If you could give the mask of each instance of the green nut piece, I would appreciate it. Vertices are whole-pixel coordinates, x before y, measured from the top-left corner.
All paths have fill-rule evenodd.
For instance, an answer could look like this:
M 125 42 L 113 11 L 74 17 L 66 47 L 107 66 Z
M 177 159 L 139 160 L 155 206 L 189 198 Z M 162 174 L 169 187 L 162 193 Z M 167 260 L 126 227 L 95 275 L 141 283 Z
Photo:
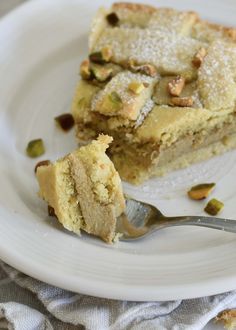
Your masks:
M 106 16 L 107 21 L 110 25 L 114 27 L 115 26 L 117 26 L 119 22 L 119 18 L 115 12 L 113 12 L 109 14 Z
M 26 151 L 27 155 L 32 158 L 35 158 L 40 156 L 44 154 L 45 153 L 45 149 L 44 144 L 42 139 L 36 139 L 31 141 L 30 141 L 27 146 Z
M 209 196 L 209 195 L 213 190 L 215 186 L 215 183 L 204 183 L 206 184 L 201 184 L 194 186 L 188 191 L 188 195 L 191 199 L 196 200 L 200 200 L 204 199 Z
M 204 209 L 205 212 L 213 216 L 217 215 L 223 208 L 224 206 L 224 204 L 218 200 L 214 198 L 209 201 Z
M 103 56 L 101 50 L 100 52 L 95 52 L 90 54 L 89 57 L 90 61 L 94 63 L 103 64 L 107 62 L 103 59 Z
M 109 62 L 113 54 L 112 49 L 108 46 L 105 47 L 100 50 L 102 51 L 95 52 L 90 54 L 89 56 L 89 60 L 94 63 L 103 64 Z
M 96 80 L 98 80 L 100 82 L 104 82 L 110 78 L 111 78 L 113 71 L 112 69 L 104 66 L 101 66 L 94 64 L 92 65 L 91 66 L 91 71 Z
M 154 77 L 157 75 L 157 70 L 153 65 L 149 64 L 142 64 L 140 65 L 136 63 L 133 59 L 131 59 L 127 61 L 129 62 L 124 63 L 123 65 L 129 69 L 134 72 L 138 72 L 149 76 Z
M 60 115 L 54 118 L 58 126 L 64 131 L 69 131 L 74 125 L 74 120 L 73 116 L 69 113 L 65 113 L 65 114 Z
M 121 105 L 122 103 L 122 99 L 120 97 L 117 92 L 113 91 L 114 92 L 110 92 L 112 93 L 108 95 L 109 98 L 112 103 Z
M 118 93 L 114 91 L 107 95 L 103 103 L 103 108 L 107 113 L 111 112 L 118 111 L 122 108 L 123 104 L 122 100 L 118 94 Z
M 128 89 L 132 92 L 137 95 L 141 94 L 141 93 L 145 88 L 144 84 L 136 81 L 134 81 L 130 83 L 128 87 Z

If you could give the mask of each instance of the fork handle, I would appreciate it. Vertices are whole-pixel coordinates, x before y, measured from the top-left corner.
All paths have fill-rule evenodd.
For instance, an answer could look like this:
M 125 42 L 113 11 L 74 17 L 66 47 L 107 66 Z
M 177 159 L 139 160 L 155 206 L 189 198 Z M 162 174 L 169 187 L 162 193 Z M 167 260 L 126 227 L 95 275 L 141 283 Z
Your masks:
M 236 220 L 221 218 L 212 217 L 194 216 L 184 216 L 179 217 L 171 217 L 169 218 L 171 226 L 172 225 L 177 225 L 175 226 L 182 225 L 192 225 L 211 228 L 213 229 L 222 230 L 228 232 L 236 233 Z

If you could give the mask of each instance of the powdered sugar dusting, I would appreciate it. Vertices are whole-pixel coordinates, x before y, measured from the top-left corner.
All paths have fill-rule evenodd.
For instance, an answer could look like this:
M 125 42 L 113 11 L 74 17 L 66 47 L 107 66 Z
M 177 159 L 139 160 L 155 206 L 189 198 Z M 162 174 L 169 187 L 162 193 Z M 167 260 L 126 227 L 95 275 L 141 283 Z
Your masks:
M 141 74 L 137 73 L 133 73 L 129 71 L 124 71 L 119 73 L 106 85 L 104 89 L 98 92 L 94 97 L 92 101 L 92 111 L 98 111 L 102 112 L 102 110 L 99 103 L 103 100 L 105 96 L 114 92 L 118 94 L 122 101 L 124 107 L 137 103 L 137 99 L 141 96 L 144 104 L 147 98 L 147 97 L 151 95 L 152 85 L 154 81 L 154 78 Z M 136 95 L 128 90 L 128 85 L 133 81 L 141 83 L 147 83 L 149 86 L 145 88 L 145 89 L 140 95 Z M 117 113 L 112 114 L 117 116 Z M 140 101 L 139 104 L 140 107 Z
M 236 98 L 236 85 L 235 83 L 236 73 L 234 68 L 236 59 L 236 47 L 221 41 L 216 41 L 209 47 L 207 56 L 204 60 L 202 65 L 199 71 L 199 75 L 198 84 L 200 96 L 204 105 L 207 109 L 214 110 L 226 108 L 233 108 Z
M 149 63 L 157 67 L 158 70 L 162 73 L 182 74 L 191 77 L 196 76 L 196 70 L 192 64 L 192 58 L 199 48 L 205 46 L 205 44 L 189 37 L 184 37 L 173 32 L 162 31 L 147 29 L 135 28 L 131 29 L 119 28 L 105 30 L 98 42 L 96 46 L 96 51 L 108 44 L 111 46 L 114 51 L 114 60 L 119 63 L 123 61 L 126 61 L 131 58 L 141 64 L 144 63 Z
M 196 16 L 192 13 L 186 12 L 182 12 L 174 9 L 168 8 L 159 8 L 151 17 L 151 18 L 148 24 L 148 28 L 158 30 L 164 32 L 170 32 L 181 33 L 187 27 L 191 28 L 191 21 L 193 24 L 193 17 L 195 17 Z

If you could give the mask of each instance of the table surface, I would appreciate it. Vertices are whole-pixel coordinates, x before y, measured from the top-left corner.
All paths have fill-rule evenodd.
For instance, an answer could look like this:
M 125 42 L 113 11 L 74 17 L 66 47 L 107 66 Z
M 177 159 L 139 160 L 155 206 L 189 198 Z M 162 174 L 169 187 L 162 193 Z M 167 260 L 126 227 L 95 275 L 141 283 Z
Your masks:
M 1 0 L 0 3 L 0 16 L 2 16 L 6 14 L 11 10 L 15 8 L 17 6 L 27 1 L 28 0 Z M 223 328 L 222 326 L 218 325 L 216 325 L 212 322 L 211 322 L 203 329 L 206 330 L 222 330 Z

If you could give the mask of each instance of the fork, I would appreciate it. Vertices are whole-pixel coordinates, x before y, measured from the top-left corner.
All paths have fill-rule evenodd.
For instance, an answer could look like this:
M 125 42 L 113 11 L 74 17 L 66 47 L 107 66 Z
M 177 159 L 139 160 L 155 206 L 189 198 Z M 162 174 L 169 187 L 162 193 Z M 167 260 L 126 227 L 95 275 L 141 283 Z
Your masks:
M 192 216 L 184 216 L 168 217 L 163 215 L 160 210 L 153 206 L 149 204 L 129 198 L 126 198 L 126 209 L 125 213 L 118 218 L 117 223 L 117 231 L 123 235 L 120 238 L 121 241 L 133 241 L 147 236 L 157 231 L 167 227 L 189 225 L 198 226 L 221 230 L 228 232 L 236 233 L 236 221 L 231 219 L 218 218 L 214 217 Z

